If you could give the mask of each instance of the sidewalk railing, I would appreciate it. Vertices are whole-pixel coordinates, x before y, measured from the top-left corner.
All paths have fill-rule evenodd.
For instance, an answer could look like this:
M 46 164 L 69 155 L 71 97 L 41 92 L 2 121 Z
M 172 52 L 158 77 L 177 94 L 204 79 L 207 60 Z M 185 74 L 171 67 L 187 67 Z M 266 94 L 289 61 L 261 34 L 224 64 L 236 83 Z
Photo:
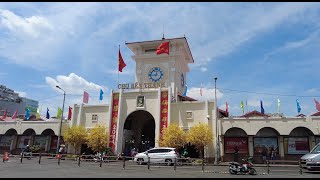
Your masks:
M 55 164 L 60 165 L 67 162 L 73 162 L 79 166 L 82 164 L 86 166 L 96 164 L 101 168 L 103 164 L 110 165 L 116 168 L 120 168 L 125 169 L 129 167 L 145 167 L 150 170 L 154 167 L 164 167 L 176 171 L 180 169 L 191 168 L 198 168 L 204 173 L 206 168 L 211 170 L 215 167 L 222 166 L 226 166 L 226 171 L 228 174 L 229 168 L 229 163 L 224 162 L 220 164 L 215 164 L 207 162 L 205 159 L 193 158 L 158 158 L 148 157 L 147 159 L 143 159 L 142 163 L 134 160 L 134 158 L 130 156 L 100 156 L 90 155 L 68 154 L 41 153 L 40 153 L 32 153 L 29 155 L 23 155 L 25 154 L 11 156 L 9 157 L 20 160 L 20 163 L 33 163 L 36 159 L 36 163 L 44 165 L 47 164 Z M 259 166 L 253 166 L 258 167 L 266 168 L 266 174 L 271 174 L 272 168 L 281 166 L 281 164 L 295 164 L 289 166 L 295 168 L 291 171 L 295 171 L 300 174 L 307 172 L 311 169 L 318 168 L 320 169 L 320 161 L 307 162 L 307 164 L 302 165 L 300 161 L 278 160 L 267 160 L 267 164 L 259 164 Z M 148 166 L 142 166 L 139 164 L 145 164 Z M 278 167 L 276 171 L 281 171 Z M 33 159 L 33 161 L 26 160 L 28 159 Z M 4 155 L 0 154 L 0 158 Z M 311 172 L 317 172 L 316 170 Z

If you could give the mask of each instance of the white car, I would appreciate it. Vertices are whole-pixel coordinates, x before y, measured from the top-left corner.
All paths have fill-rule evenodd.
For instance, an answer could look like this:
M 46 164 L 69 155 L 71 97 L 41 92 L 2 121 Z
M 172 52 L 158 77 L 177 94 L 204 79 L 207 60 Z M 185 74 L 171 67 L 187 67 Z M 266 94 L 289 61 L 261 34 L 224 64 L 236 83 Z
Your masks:
M 148 162 L 148 157 L 150 157 L 150 163 L 162 163 L 168 165 L 173 165 L 176 157 L 177 158 L 178 158 L 178 154 L 175 148 L 165 147 L 160 147 L 156 148 L 153 148 L 141 153 L 136 154 L 134 158 L 134 162 L 136 162 L 139 164 L 144 164 Z

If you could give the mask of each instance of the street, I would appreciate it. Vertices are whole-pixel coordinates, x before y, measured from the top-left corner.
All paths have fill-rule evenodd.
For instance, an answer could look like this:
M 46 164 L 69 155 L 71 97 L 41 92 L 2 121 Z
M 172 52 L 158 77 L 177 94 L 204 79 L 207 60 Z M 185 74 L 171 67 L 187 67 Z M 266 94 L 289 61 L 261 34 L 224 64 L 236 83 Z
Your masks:
M 123 161 L 113 162 L 107 162 L 102 164 L 100 168 L 100 163 L 90 162 L 81 162 L 79 167 L 77 161 L 63 160 L 62 159 L 59 166 L 56 159 L 52 159 L 42 158 L 40 165 L 38 162 L 38 158 L 36 157 L 30 160 L 24 159 L 21 164 L 19 158 L 11 158 L 8 162 L 0 163 L 0 170 L 1 178 L 46 178 L 50 177 L 65 178 L 72 178 L 76 177 L 87 178 L 91 177 L 102 178 L 120 178 L 124 177 L 133 178 L 148 178 L 146 177 L 155 178 L 225 178 L 279 178 L 312 178 L 319 177 L 319 173 L 304 173 L 300 176 L 298 167 L 271 167 L 268 175 L 265 167 L 255 167 L 258 173 L 256 176 L 246 175 L 230 175 L 228 172 L 228 166 L 205 166 L 204 173 L 201 166 L 177 166 L 175 172 L 173 166 L 151 165 L 149 171 L 147 165 L 138 165 L 130 161 L 126 161 L 125 169 L 123 169 Z

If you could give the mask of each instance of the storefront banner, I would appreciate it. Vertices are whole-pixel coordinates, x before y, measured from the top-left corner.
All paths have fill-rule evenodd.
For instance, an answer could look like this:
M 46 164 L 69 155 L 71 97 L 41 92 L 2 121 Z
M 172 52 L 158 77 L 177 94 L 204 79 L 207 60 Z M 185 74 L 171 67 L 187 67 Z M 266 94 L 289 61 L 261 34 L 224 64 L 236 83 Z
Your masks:
M 257 155 L 262 155 L 262 152 L 265 152 L 267 154 L 270 150 L 270 153 L 272 148 L 278 152 L 278 150 L 277 137 L 255 137 L 254 140 L 254 154 Z
M 160 119 L 160 140 L 162 137 L 163 129 L 167 127 L 168 119 L 168 91 L 165 91 L 161 92 L 161 103 L 160 110 L 161 114 Z
M 288 154 L 304 154 L 309 153 L 309 150 L 308 137 L 302 137 L 298 138 L 290 137 L 288 139 Z
M 114 153 L 115 150 L 116 142 L 116 133 L 117 129 L 118 113 L 119 97 L 119 93 L 115 93 L 113 94 L 112 107 L 112 112 L 111 123 L 110 130 L 109 147 L 111 147 Z
M 246 137 L 224 137 L 225 154 L 226 153 L 233 153 L 235 152 L 235 148 L 236 146 L 239 150 L 239 153 L 244 153 L 244 154 L 248 153 L 248 138 Z
M 56 136 L 51 136 L 51 140 L 50 149 L 52 150 L 56 150 L 57 148 L 57 143 L 58 137 Z
M 4 147 L 8 148 L 9 147 L 10 149 L 11 144 L 12 136 L 1 136 L 0 139 L 0 148 L 6 148 Z

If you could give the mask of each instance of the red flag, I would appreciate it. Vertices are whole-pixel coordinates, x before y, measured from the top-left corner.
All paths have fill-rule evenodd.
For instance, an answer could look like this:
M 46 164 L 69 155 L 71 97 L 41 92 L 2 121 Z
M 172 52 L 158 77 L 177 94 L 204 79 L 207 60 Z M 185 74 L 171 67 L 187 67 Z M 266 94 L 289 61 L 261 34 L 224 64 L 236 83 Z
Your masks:
M 69 105 L 68 118 L 68 120 L 71 120 L 72 114 L 72 109 Z
M 12 119 L 15 119 L 17 116 L 18 110 L 17 108 L 12 117 Z
M 7 116 L 7 110 L 5 110 L 5 111 L 2 118 L 4 120 Z
M 122 57 L 120 50 L 120 47 L 119 50 L 119 61 L 118 59 L 119 63 L 118 71 L 122 72 L 122 70 L 126 65 Z
M 164 42 L 160 44 L 157 49 L 156 54 L 158 55 L 163 53 L 167 53 L 169 56 L 169 42 Z
M 83 99 L 83 103 L 88 103 L 89 98 L 89 94 L 85 91 L 84 90 Z
M 314 98 L 315 104 L 316 104 L 316 108 L 319 112 L 320 110 L 320 103 Z
M 200 92 L 201 97 L 202 95 L 202 85 L 201 83 Z

